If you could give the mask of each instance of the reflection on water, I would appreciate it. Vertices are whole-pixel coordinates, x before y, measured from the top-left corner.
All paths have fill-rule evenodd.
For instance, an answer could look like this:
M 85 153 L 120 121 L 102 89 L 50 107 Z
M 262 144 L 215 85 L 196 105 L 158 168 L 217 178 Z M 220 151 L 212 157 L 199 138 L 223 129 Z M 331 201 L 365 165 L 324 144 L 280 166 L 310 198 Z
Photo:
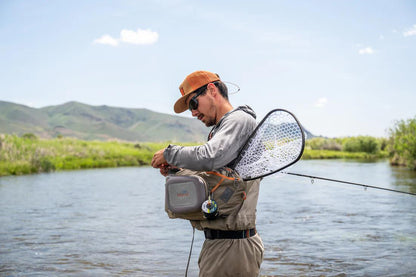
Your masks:
M 416 171 L 410 170 L 406 168 L 400 167 L 393 167 L 391 168 L 392 172 L 392 175 L 393 183 L 398 189 L 412 192 L 412 193 L 416 193 Z
M 54 173 L 29 176 L 0 178 L 0 276 L 183 276 L 189 251 L 192 234 L 190 224 L 183 220 L 171 220 L 164 214 L 164 179 L 153 168 L 118 168 Z M 394 193 L 316 180 L 312 184 L 310 179 L 280 174 L 276 174 L 262 180 L 258 209 L 257 227 L 265 245 L 265 255 L 261 272 L 262 276 L 416 276 L 416 197 Z M 399 168 L 391 168 L 386 162 L 366 163 L 335 161 L 302 161 L 289 171 L 415 192 L 416 180 L 415 172 Z M 194 250 L 188 276 L 198 276 L 197 258 L 204 239 L 201 232 L 196 232 Z

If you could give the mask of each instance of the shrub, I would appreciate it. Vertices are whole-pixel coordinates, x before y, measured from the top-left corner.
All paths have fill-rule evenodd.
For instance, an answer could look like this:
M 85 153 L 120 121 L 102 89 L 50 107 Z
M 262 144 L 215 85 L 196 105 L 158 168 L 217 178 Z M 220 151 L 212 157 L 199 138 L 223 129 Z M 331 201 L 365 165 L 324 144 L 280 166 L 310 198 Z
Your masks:
M 403 165 L 416 170 L 416 116 L 415 118 L 406 120 L 401 120 L 396 122 L 393 128 L 389 130 L 390 135 L 389 140 L 389 149 L 391 160 L 390 159 L 391 164 L 396 165 Z
M 377 154 L 380 150 L 380 143 L 376 138 L 368 136 L 360 136 L 356 137 L 346 138 L 343 144 L 343 150 L 347 152 L 364 152 L 370 154 Z
M 318 138 L 313 138 L 306 141 L 306 146 L 308 149 L 315 150 L 327 150 L 338 151 L 342 150 L 342 146 L 338 139 L 334 139 L 317 137 Z
M 37 140 L 38 138 L 35 134 L 31 133 L 26 133 L 21 136 L 21 137 L 25 139 L 33 140 Z

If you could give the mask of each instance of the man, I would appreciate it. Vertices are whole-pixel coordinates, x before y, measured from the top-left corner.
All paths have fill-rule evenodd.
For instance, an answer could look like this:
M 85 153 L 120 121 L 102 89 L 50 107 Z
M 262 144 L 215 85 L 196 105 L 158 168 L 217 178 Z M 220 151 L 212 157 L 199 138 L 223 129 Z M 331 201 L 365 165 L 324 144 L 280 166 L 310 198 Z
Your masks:
M 219 173 L 224 172 L 230 172 L 234 161 L 247 139 L 256 127 L 255 114 L 249 106 L 241 106 L 234 110 L 229 101 L 227 88 L 218 75 L 207 71 L 196 71 L 187 76 L 179 88 L 182 95 L 174 106 L 175 113 L 181 113 L 189 109 L 194 117 L 200 120 L 208 127 L 213 126 L 207 142 L 203 145 L 187 147 L 172 145 L 155 153 L 152 162 L 152 166 L 160 169 L 162 175 L 167 176 L 168 166 L 198 171 L 215 171 Z M 264 252 L 262 241 L 255 228 L 256 210 L 260 180 L 244 182 L 240 180 L 238 184 L 231 182 L 231 187 L 227 189 L 217 197 L 223 200 L 218 206 L 221 215 L 212 220 L 191 220 L 191 226 L 204 231 L 206 239 L 200 254 L 199 260 L 200 276 L 258 276 Z M 234 200 L 228 202 L 230 193 L 235 199 L 240 199 L 237 205 Z M 225 207 L 229 204 L 235 207 Z M 235 190 L 238 185 L 240 190 Z

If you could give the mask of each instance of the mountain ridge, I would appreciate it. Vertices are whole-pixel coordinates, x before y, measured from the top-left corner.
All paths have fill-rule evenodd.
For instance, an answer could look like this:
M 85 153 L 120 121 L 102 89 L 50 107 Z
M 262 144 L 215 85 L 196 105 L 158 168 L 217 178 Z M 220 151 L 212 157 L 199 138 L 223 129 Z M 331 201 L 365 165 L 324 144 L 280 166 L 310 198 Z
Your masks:
M 86 140 L 107 140 L 116 139 L 128 141 L 147 141 L 151 142 L 172 141 L 205 141 L 208 133 L 208 129 L 195 119 L 160 113 L 141 108 L 123 108 L 104 105 L 94 106 L 74 101 L 67 102 L 63 104 L 38 108 L 34 108 L 20 104 L 0 100 L 0 133 L 8 133 L 20 135 L 27 133 L 33 133 L 42 138 L 51 138 L 59 136 L 66 136 Z
M 206 140 L 209 130 L 195 118 L 191 118 L 155 112 L 145 108 L 132 108 L 114 107 L 106 105 L 94 106 L 75 101 L 39 108 L 34 108 L 20 104 L 0 100 L 0 133 L 16 134 L 20 136 L 26 133 L 32 133 L 39 137 L 48 139 L 60 136 L 77 138 L 84 140 L 118 140 L 127 141 L 160 142 L 170 141 L 175 142 L 200 142 Z M 308 138 L 315 137 L 305 129 Z

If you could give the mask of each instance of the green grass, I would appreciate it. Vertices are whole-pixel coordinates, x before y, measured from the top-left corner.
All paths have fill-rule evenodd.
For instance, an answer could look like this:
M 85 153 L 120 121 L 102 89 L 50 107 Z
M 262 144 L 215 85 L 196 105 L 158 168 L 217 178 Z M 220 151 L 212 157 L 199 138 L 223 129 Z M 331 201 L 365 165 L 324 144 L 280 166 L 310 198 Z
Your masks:
M 44 140 L 31 137 L 27 138 L 18 137 L 13 135 L 0 135 L 0 176 L 29 174 L 59 170 L 69 170 L 91 168 L 116 167 L 123 166 L 136 166 L 149 165 L 153 156 L 154 152 L 162 148 L 166 147 L 169 143 L 131 143 L 115 141 L 106 142 L 96 141 L 84 141 L 75 139 L 67 138 Z
M 321 150 L 305 149 L 304 154 L 303 152 L 302 159 L 308 160 L 306 159 L 348 159 L 369 160 L 386 158 L 388 157 L 388 153 L 384 151 L 382 151 L 376 154 L 371 154 L 364 152 L 351 152 L 331 150 Z
M 93 168 L 118 167 L 123 166 L 139 166 L 150 165 L 154 152 L 167 146 L 170 142 L 160 143 L 136 143 L 116 141 L 110 141 L 106 142 L 98 141 L 85 141 L 71 138 L 39 139 L 35 135 L 28 134 L 21 137 L 13 135 L 0 135 L 0 176 L 29 174 L 54 171 L 58 170 L 71 170 Z M 377 154 L 372 154 L 361 152 L 350 152 L 334 150 L 309 149 L 311 148 L 306 146 L 302 159 L 370 159 L 383 158 L 387 156 L 386 152 L 381 151 Z M 195 143 L 183 143 L 180 145 L 195 145 Z

